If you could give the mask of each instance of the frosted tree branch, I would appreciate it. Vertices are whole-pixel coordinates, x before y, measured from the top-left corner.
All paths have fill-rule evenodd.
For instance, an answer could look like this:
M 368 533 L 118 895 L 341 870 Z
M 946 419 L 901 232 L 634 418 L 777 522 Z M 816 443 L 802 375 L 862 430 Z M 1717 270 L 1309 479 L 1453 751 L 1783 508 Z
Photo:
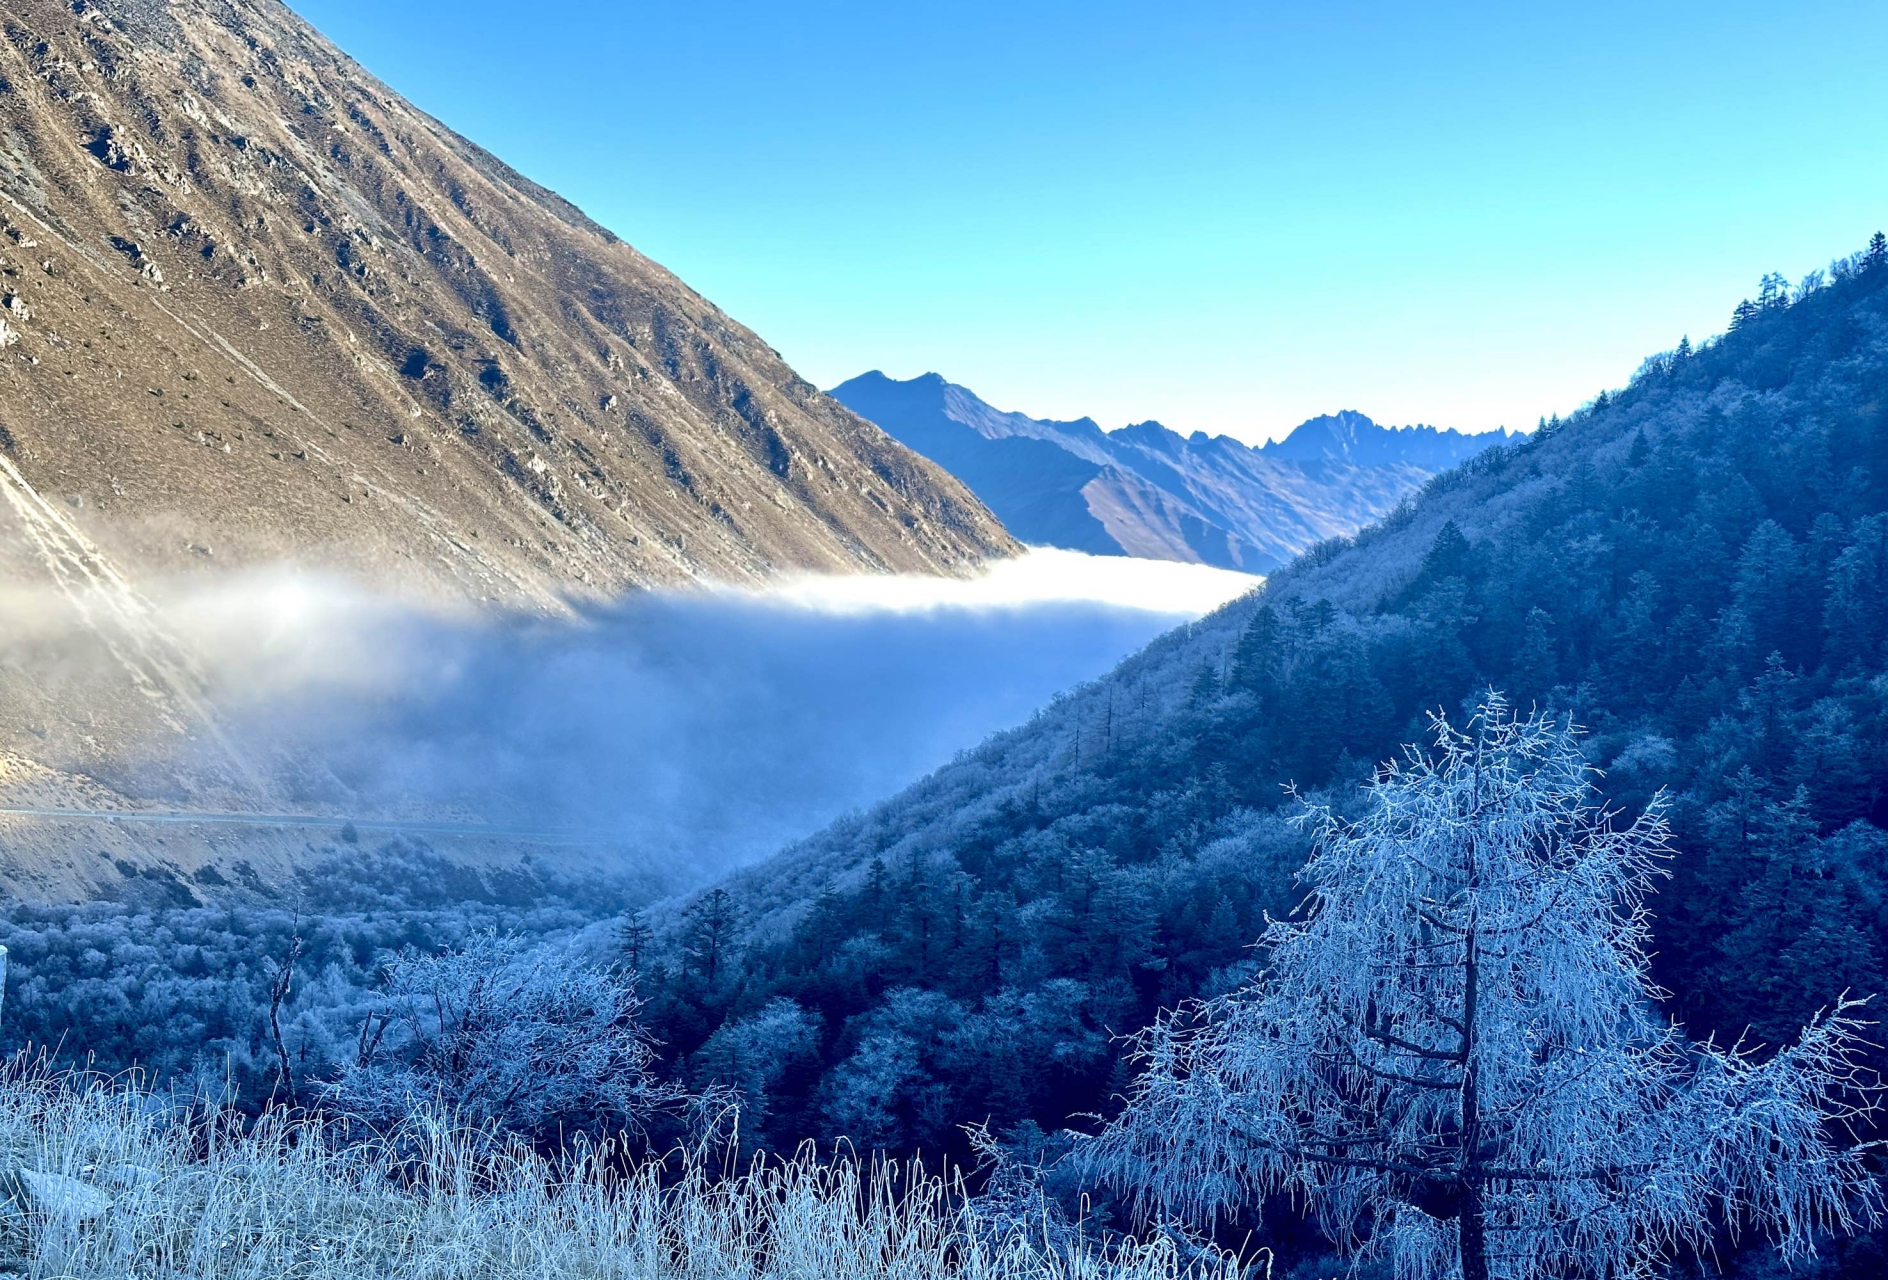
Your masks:
M 1281 1193 L 1303 1206 L 1340 1247 L 1360 1255 L 1390 1255 L 1400 1280 L 1528 1280 L 1551 1276 L 1649 1277 L 1680 1251 L 1707 1248 L 1717 1226 L 1769 1236 L 1788 1259 L 1810 1252 L 1818 1235 L 1877 1221 L 1882 1198 L 1850 1129 L 1878 1108 L 1880 1087 L 1862 1068 L 1864 1002 L 1843 996 L 1780 1053 L 1692 1044 L 1655 1007 L 1664 994 L 1648 978 L 1646 893 L 1669 857 L 1664 795 L 1623 828 L 1599 802 L 1573 727 L 1541 716 L 1518 716 L 1492 692 L 1463 729 L 1435 717 L 1433 750 L 1412 750 L 1378 776 L 1368 814 L 1354 824 L 1312 805 L 1301 816 L 1316 838 L 1301 909 L 1263 934 L 1270 968 L 1246 990 L 1165 1014 L 1132 1045 L 1139 1076 L 1124 1113 L 1088 1150 L 1094 1165 L 1147 1211 L 1213 1218 Z

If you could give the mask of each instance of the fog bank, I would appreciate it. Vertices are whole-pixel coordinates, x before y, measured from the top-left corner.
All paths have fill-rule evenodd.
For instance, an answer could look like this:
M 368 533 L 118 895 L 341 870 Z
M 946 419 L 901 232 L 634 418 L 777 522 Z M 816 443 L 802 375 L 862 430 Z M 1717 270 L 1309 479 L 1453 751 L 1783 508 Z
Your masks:
M 1096 676 L 1158 634 L 1252 588 L 1258 580 L 1205 567 L 1037 550 L 971 581 L 892 577 L 794 577 L 762 591 L 724 588 L 642 593 L 568 621 L 473 618 L 414 610 L 340 582 L 287 573 L 252 575 L 176 602 L 167 610 L 205 661 L 213 702 L 239 740 L 254 744 L 286 803 L 368 816 L 443 817 L 610 832 L 624 856 L 674 862 L 690 878 L 765 854 L 846 812 L 885 797 L 996 731 L 1021 722 L 1059 691 Z

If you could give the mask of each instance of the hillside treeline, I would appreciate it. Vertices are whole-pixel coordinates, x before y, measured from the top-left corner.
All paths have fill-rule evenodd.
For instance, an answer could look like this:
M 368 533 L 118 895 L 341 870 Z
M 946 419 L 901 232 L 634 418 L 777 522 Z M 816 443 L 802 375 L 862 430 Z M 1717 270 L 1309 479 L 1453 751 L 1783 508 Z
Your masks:
M 951 1148 L 965 1119 L 989 1119 L 1021 1138 L 1108 1107 L 1121 1082 L 1115 1038 L 1183 997 L 1221 990 L 1251 969 L 1264 914 L 1291 910 L 1305 843 L 1286 821 L 1288 784 L 1346 806 L 1377 762 L 1422 735 L 1426 710 L 1457 709 L 1492 684 L 1518 701 L 1571 712 L 1615 803 L 1638 807 L 1662 786 L 1675 793 L 1673 877 L 1656 896 L 1658 972 L 1695 1035 L 1776 1037 L 1843 992 L 1881 990 L 1888 906 L 1888 255 L 1879 244 L 1790 289 L 1773 276 L 1722 338 L 1650 358 L 1627 387 L 1442 477 L 1382 526 L 1312 553 L 1261 592 L 1170 639 L 897 799 L 686 905 L 631 925 L 631 947 L 650 978 L 653 1024 L 687 1072 L 741 1084 L 759 1101 L 765 1142 L 840 1131 L 899 1150 Z

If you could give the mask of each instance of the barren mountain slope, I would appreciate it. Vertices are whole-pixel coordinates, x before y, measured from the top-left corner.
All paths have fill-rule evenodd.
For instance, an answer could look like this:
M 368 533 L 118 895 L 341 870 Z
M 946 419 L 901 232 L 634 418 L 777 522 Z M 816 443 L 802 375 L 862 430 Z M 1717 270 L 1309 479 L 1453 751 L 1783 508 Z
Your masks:
M 0 14 L 0 890 L 42 896 L 116 891 L 121 877 L 188 875 L 212 864 L 281 870 L 306 843 L 307 833 L 52 820 L 26 811 L 355 812 L 321 759 L 273 755 L 234 730 L 214 669 L 191 644 L 191 603 L 210 574 L 223 592 L 248 590 L 229 570 L 281 562 L 357 578 L 427 607 L 569 612 L 587 598 L 689 579 L 749 580 L 792 569 L 962 574 L 1017 547 L 994 517 L 954 479 L 801 380 L 763 341 L 579 212 L 399 99 L 274 0 L 6 0 Z M 394 819 L 454 818 L 419 800 Z
M 16 498 L 57 508 L 127 574 L 296 557 L 445 596 L 530 603 L 701 576 L 741 580 L 788 568 L 962 572 L 1015 544 L 963 486 L 800 380 L 763 341 L 612 235 L 396 96 L 274 0 L 122 1 L 9 0 L 0 50 L 0 342 L 0 448 Z M 13 551 L 23 537 L 0 505 Z

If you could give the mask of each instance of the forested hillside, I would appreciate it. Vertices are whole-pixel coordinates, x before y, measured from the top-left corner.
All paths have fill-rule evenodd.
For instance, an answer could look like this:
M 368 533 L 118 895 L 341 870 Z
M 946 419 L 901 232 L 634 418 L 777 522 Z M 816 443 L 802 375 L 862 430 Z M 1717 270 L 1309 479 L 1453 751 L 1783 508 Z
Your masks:
M 624 928 L 669 1055 L 697 1080 L 729 1080 L 751 1096 L 750 1130 L 770 1145 L 833 1132 L 899 1150 L 961 1147 L 958 1125 L 986 1119 L 1021 1142 L 1084 1111 L 1108 1112 L 1123 1081 L 1114 1033 L 1135 1030 L 1178 999 L 1225 989 L 1251 969 L 1264 914 L 1292 908 L 1305 837 L 1288 823 L 1287 784 L 1320 791 L 1341 808 L 1398 743 L 1422 739 L 1426 709 L 1456 710 L 1486 686 L 1576 717 L 1611 800 L 1635 806 L 1669 786 L 1677 857 L 1655 900 L 1657 973 L 1694 1036 L 1775 1038 L 1845 990 L 1881 991 L 1888 894 L 1888 249 L 1881 239 L 1793 288 L 1771 275 L 1721 338 L 1649 358 L 1626 387 L 1436 479 L 1378 527 L 1315 549 L 1255 594 L 1178 633 L 871 813 L 841 824 L 672 912 L 650 911 Z

